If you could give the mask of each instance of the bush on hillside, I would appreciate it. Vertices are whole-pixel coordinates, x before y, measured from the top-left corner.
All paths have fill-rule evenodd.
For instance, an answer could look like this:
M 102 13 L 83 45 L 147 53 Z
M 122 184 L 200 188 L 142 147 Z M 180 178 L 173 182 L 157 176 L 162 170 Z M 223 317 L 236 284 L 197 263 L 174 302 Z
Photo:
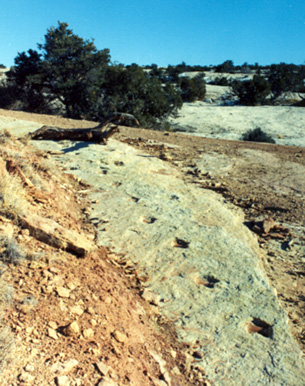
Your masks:
M 305 92 L 305 87 L 304 83 L 305 79 L 305 66 L 299 66 L 291 64 L 279 63 L 281 64 L 275 65 L 276 64 L 271 65 L 268 74 L 268 81 L 271 86 L 271 90 L 273 94 L 273 98 L 275 99 L 283 93 L 288 91 L 295 92 Z
M 137 117 L 143 126 L 155 126 L 161 121 L 177 110 L 182 104 L 181 96 L 179 90 L 171 84 L 163 83 L 154 73 L 150 74 L 135 64 L 126 67 L 122 65 L 110 65 L 110 55 L 108 49 L 98 51 L 92 41 L 84 40 L 76 35 L 68 28 L 68 24 L 59 22 L 57 27 L 48 28 L 43 44 L 38 44 L 38 52 L 34 50 L 19 53 L 15 60 L 15 65 L 8 75 L 7 85 L 13 88 L 13 99 L 8 102 L 0 95 L 0 104 L 4 107 L 17 103 L 19 109 L 41 113 L 49 112 L 58 113 L 58 106 L 63 107 L 65 116 L 71 118 L 83 118 L 95 120 L 103 120 L 112 112 L 130 113 Z
M 233 73 L 235 71 L 235 67 L 233 62 L 232 60 L 228 60 L 223 63 L 215 67 L 215 72 L 220 73 Z
M 257 128 L 250 130 L 249 130 L 245 133 L 242 135 L 241 140 L 245 141 L 262 142 L 271 143 L 275 144 L 275 140 L 269 135 L 264 132 L 261 128 L 257 127 Z
M 136 64 L 125 67 L 122 65 L 109 66 L 106 72 L 105 80 L 101 86 L 99 91 L 100 95 L 99 103 L 94 105 L 94 109 L 90 110 L 90 115 L 96 119 L 100 119 L 116 111 L 130 113 L 139 119 L 142 125 L 154 128 L 158 126 L 160 120 L 167 117 L 175 112 L 178 108 L 182 106 L 182 100 L 179 92 L 170 84 L 163 85 L 156 76 L 152 76 Z
M 234 80 L 231 85 L 232 91 L 239 99 L 239 102 L 243 105 L 249 106 L 253 106 L 262 104 L 266 104 L 266 97 L 270 94 L 271 88 L 269 82 L 262 77 L 257 75 L 255 75 L 252 80 L 240 81 Z
M 230 81 L 225 77 L 216 77 L 213 81 L 209 82 L 209 84 L 223 86 L 230 86 Z
M 193 102 L 197 100 L 201 100 L 205 98 L 206 92 L 206 88 L 203 74 L 201 74 L 194 77 L 195 78 L 181 77 L 179 80 L 179 84 L 181 89 L 181 93 L 182 99 L 185 102 Z

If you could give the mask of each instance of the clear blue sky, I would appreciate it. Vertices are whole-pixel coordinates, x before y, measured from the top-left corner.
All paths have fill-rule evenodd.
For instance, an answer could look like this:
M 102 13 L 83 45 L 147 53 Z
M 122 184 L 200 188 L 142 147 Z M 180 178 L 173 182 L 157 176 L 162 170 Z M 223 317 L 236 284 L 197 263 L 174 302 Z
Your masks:
M 13 65 L 17 53 L 31 49 L 37 49 L 37 43 L 43 43 L 47 28 L 57 25 L 57 21 L 67 22 L 74 33 L 85 39 L 94 39 L 98 49 L 110 48 L 111 60 L 125 64 L 136 63 L 141 65 L 155 63 L 162 66 L 184 62 L 193 65 L 198 64 L 205 65 L 222 63 L 226 60 L 233 60 L 234 64 L 252 63 L 267 64 L 284 62 L 299 64 L 305 64 L 305 0 L 46 0 L 0 0 L 0 63 L 8 66 Z

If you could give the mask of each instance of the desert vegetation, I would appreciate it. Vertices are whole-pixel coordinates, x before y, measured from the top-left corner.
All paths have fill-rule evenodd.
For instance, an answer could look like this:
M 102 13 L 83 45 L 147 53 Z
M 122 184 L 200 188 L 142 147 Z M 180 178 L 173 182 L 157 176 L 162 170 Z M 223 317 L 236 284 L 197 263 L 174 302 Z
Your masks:
M 251 64 L 234 65 L 233 60 L 227 60 L 218 65 L 189 65 L 184 62 L 166 67 L 160 67 L 156 64 L 141 66 L 134 63 L 130 65 L 112 62 L 109 49 L 97 50 L 93 40 L 85 40 L 72 32 L 67 23 L 58 22 L 58 26 L 47 29 L 43 43 L 38 44 L 37 49 L 30 49 L 26 52 L 17 53 L 15 64 L 1 81 L 0 88 L 0 107 L 10 109 L 41 113 L 55 114 L 78 119 L 82 118 L 97 121 L 103 121 L 112 113 L 120 112 L 133 114 L 140 122 L 142 127 L 160 129 L 168 126 L 167 119 L 176 114 L 184 102 L 193 102 L 204 99 L 206 94 L 205 74 L 212 73 L 220 74 L 210 84 L 229 86 L 238 99 L 239 104 L 249 106 L 273 104 L 284 92 L 305 93 L 305 66 L 284 63 L 261 66 L 257 63 Z M 221 74 L 251 74 L 252 79 L 233 80 Z M 190 72 L 198 72 L 196 76 L 188 76 Z M 295 104 L 302 107 L 304 103 Z
M 205 83 L 202 74 L 194 79 L 184 77 L 180 78 L 180 74 L 193 68 L 183 63 L 177 66 L 169 66 L 165 72 L 154 65 L 144 68 L 135 64 L 127 65 L 111 63 L 110 53 L 109 49 L 98 50 L 92 41 L 85 40 L 74 34 L 72 30 L 68 28 L 68 24 L 59 22 L 57 27 L 50 27 L 44 37 L 44 43 L 38 45 L 38 50 L 30 49 L 26 52 L 18 53 L 15 59 L 15 64 L 7 74 L 7 80 L 0 86 L 0 107 L 31 112 L 58 114 L 71 118 L 83 118 L 99 121 L 106 119 L 113 112 L 130 113 L 137 117 L 143 127 L 160 127 L 166 118 L 176 113 L 184 101 L 192 101 L 203 99 L 205 95 Z M 198 71 L 204 67 L 197 66 Z
M 176 111 L 182 104 L 181 94 L 177 88 L 167 82 L 163 84 L 159 78 L 135 64 L 128 66 L 110 63 L 110 53 L 108 49 L 98 50 L 92 41 L 87 41 L 75 35 L 66 23 L 59 23 L 57 27 L 52 27 L 47 30 L 44 43 L 38 45 L 38 50 L 30 49 L 26 52 L 19 53 L 15 59 L 15 65 L 8 74 L 8 79 L 6 83 L 0 90 L 0 107 L 18 109 L 33 112 L 62 114 L 67 117 L 74 118 L 84 118 L 99 121 L 105 119 L 111 112 L 126 112 L 135 115 L 140 121 L 142 125 L 150 127 Z
M 270 143 L 275 144 L 275 140 L 268 134 L 263 131 L 260 127 L 257 127 L 257 128 L 250 130 L 249 130 L 242 135 L 241 140 L 245 141 L 260 142 Z
M 270 95 L 271 87 L 267 80 L 263 76 L 255 75 L 252 80 L 240 81 L 234 80 L 231 85 L 233 93 L 237 95 L 239 99 L 240 104 L 249 106 L 253 106 L 263 104 L 265 104 L 268 96 Z

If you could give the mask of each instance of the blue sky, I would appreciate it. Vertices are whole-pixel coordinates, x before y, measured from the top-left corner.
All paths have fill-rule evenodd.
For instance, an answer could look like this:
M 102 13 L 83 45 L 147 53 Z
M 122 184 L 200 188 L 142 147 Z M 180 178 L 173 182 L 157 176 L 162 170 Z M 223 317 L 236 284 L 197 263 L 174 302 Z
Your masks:
M 74 33 L 85 39 L 94 39 L 98 49 L 110 48 L 111 60 L 125 64 L 136 63 L 141 65 L 155 63 L 162 66 L 184 62 L 193 65 L 198 64 L 205 65 L 222 63 L 226 60 L 232 60 L 236 64 L 250 63 L 269 64 L 282 62 L 300 64 L 305 64 L 305 0 L 94 0 L 12 0 L 8 1 L 0 0 L 0 64 L 13 65 L 17 53 L 31 49 L 37 49 L 37 43 L 43 43 L 47 29 L 52 26 L 57 26 L 57 21 L 67 22 Z

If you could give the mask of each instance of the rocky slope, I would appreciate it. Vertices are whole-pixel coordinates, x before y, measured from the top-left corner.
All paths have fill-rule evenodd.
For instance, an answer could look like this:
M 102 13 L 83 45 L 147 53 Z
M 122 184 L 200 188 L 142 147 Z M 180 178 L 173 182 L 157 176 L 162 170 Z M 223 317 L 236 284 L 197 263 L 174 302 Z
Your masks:
M 193 370 L 195 363 L 191 348 L 178 342 L 171 324 L 162 319 L 157 308 L 144 301 L 136 274 L 120 256 L 94 244 L 95 229 L 88 221 L 89 202 L 86 196 L 87 187 L 72 176 L 62 172 L 58 164 L 54 164 L 47 153 L 35 150 L 30 146 L 16 140 L 7 132 L 2 131 L 0 139 L 0 195 L 1 311 L 0 349 L 1 385 L 169 385 L 183 385 L 203 383 L 204 373 Z
M 185 370 L 197 367 L 196 382 L 203 384 L 206 380 L 201 372 L 206 372 L 215 384 L 296 384 L 302 382 L 304 364 L 301 359 L 301 353 L 292 339 L 286 324 L 286 317 L 281 308 L 263 270 L 264 266 L 293 322 L 291 327 L 301 346 L 303 329 L 302 314 L 302 258 L 304 250 L 302 221 L 304 217 L 302 173 L 304 162 L 303 149 L 192 138 L 181 135 L 122 128 L 118 139 L 136 147 L 137 151 L 122 143 L 111 142 L 105 147 L 85 144 L 44 142 L 37 145 L 46 152 L 51 152 L 59 164 L 88 183 L 85 189 L 92 208 L 89 219 L 95 228 L 95 241 L 117 250 L 120 256 L 114 259 L 115 264 L 124 263 L 128 272 L 135 274 L 152 292 L 145 290 L 141 296 L 162 307 L 162 314 L 172 319 L 180 337 L 189 342 L 191 353 L 184 361 Z M 51 117 L 23 115 L 24 118 L 65 127 L 90 126 L 90 123 L 66 121 Z M 2 126 L 20 134 L 41 125 L 2 118 Z M 267 253 L 260 249 L 254 236 L 242 224 L 242 214 L 226 202 L 231 201 L 245 210 L 247 220 L 252 220 L 251 228 L 259 234 L 259 241 Z M 262 214 L 264 219 L 272 215 L 276 223 L 257 221 Z M 189 359 L 196 357 L 196 364 L 190 365 Z M 280 164 L 282 168 L 271 168 L 272 163 Z M 161 374 L 157 382 L 167 382 Z M 224 199 L 210 190 L 222 193 Z M 58 335 L 62 329 L 53 328 Z

